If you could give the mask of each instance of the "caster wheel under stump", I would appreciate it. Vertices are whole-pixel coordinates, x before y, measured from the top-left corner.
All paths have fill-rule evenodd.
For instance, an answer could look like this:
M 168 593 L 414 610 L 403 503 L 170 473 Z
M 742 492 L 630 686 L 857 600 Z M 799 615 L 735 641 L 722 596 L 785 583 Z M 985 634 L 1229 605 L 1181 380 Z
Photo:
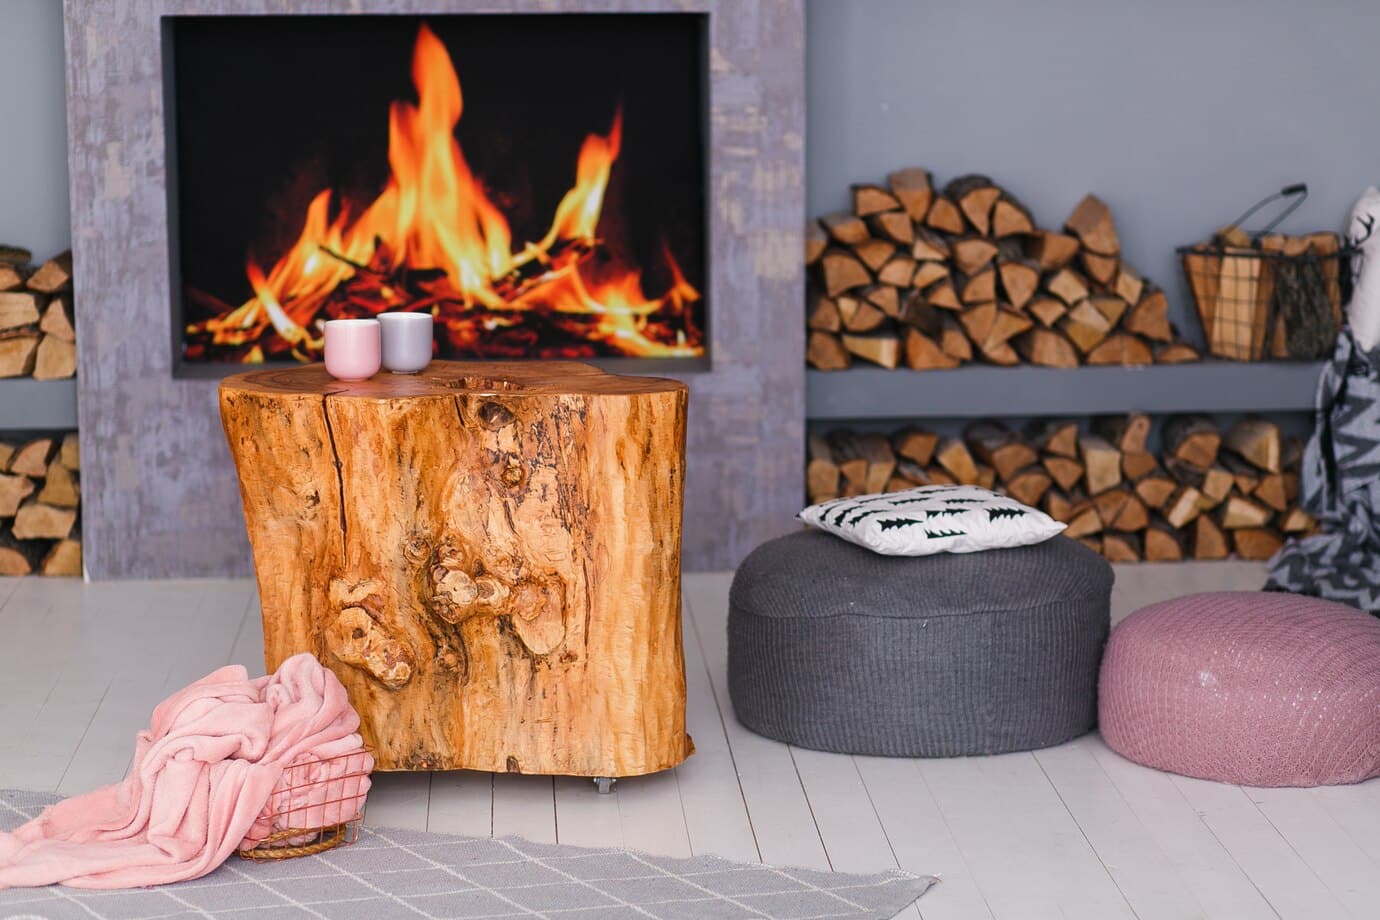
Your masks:
M 612 777 L 594 777 L 593 781 L 600 795 L 609 795 L 612 791 L 617 779 Z

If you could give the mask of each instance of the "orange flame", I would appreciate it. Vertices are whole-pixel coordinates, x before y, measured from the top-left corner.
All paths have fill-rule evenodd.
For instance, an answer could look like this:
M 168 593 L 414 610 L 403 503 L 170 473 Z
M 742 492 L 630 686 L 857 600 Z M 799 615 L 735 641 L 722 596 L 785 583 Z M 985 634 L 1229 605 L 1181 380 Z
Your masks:
M 620 153 L 623 117 L 616 113 L 608 135 L 587 135 L 577 159 L 575 183 L 557 204 L 549 230 L 541 240 L 514 249 L 508 222 L 468 166 L 453 133 L 464 109 L 460 84 L 447 49 L 427 26 L 420 27 L 411 68 L 418 102 L 394 101 L 389 114 L 389 179 L 381 194 L 357 216 L 344 201 L 331 219 L 333 191 L 324 189 L 310 201 L 299 238 L 266 273 L 252 258 L 245 267 L 254 297 L 234 310 L 188 329 L 222 346 L 253 346 L 240 360 L 262 360 L 262 339 L 275 333 L 299 360 L 317 357 L 322 346 L 321 327 L 330 298 L 364 269 L 385 274 L 406 270 L 439 270 L 443 275 L 421 307 L 384 283 L 373 290 L 365 312 L 393 308 L 432 309 L 460 347 L 482 348 L 483 333 L 521 321 L 514 313 L 538 311 L 589 342 L 599 342 L 625 355 L 694 356 L 704 353 L 700 334 L 692 325 L 688 306 L 700 298 L 667 250 L 663 255 L 673 283 L 664 295 L 649 298 L 634 267 L 601 272 L 598 280 L 582 275 L 581 256 L 592 251 L 612 168 Z M 649 335 L 649 320 L 659 317 L 657 336 Z M 668 335 L 666 319 L 679 325 Z

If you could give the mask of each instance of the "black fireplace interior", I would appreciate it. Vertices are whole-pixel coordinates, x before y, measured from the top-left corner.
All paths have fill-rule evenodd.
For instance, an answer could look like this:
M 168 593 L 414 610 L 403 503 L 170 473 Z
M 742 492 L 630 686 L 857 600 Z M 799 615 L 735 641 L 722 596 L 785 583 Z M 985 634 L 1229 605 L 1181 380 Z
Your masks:
M 655 358 L 685 370 L 707 360 L 706 159 L 706 16 L 695 14 L 167 17 L 164 30 L 175 353 L 181 373 L 211 366 L 318 359 L 323 321 L 393 310 L 429 310 L 437 316 L 437 356 L 454 358 Z M 457 77 L 462 108 L 452 130 L 449 109 Z M 557 219 L 562 201 L 570 197 L 575 218 Z

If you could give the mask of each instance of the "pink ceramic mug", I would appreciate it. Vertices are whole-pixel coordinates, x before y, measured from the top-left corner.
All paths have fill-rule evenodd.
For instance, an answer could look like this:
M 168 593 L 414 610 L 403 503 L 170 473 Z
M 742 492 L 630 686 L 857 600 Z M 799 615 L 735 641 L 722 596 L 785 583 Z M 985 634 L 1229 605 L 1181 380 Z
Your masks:
M 379 372 L 381 364 L 381 338 L 380 323 L 375 319 L 343 319 L 326 321 L 324 348 L 326 369 L 331 376 L 339 380 L 354 381 L 365 380 Z

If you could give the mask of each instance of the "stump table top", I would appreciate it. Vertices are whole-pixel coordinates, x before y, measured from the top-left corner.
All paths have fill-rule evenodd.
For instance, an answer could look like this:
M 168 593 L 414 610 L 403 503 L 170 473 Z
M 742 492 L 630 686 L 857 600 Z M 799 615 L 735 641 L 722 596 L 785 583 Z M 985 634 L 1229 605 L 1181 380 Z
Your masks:
M 409 397 L 468 395 L 633 395 L 687 390 L 684 383 L 667 378 L 615 375 L 588 364 L 571 361 L 532 361 L 492 362 L 435 360 L 417 374 L 399 374 L 383 371 L 364 381 L 344 381 L 331 377 L 321 363 L 289 368 L 265 369 L 232 375 L 221 381 L 220 392 L 280 396 L 306 395 L 382 399 Z

